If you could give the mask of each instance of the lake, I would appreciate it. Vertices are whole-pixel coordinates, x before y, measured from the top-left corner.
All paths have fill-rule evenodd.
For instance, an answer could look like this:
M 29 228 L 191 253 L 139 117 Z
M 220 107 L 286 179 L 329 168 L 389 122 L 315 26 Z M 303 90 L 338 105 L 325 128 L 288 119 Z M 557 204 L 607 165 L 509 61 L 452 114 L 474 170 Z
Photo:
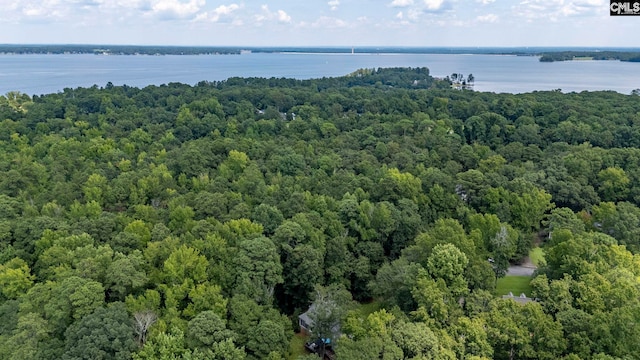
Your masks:
M 640 87 L 640 63 L 612 61 L 575 61 L 543 63 L 534 56 L 439 54 L 319 54 L 292 53 L 253 53 L 240 55 L 146 56 L 57 55 L 0 55 L 0 95 L 12 91 L 19 91 L 31 95 L 58 92 L 66 88 L 104 86 L 110 81 L 115 85 L 126 85 L 140 87 L 175 82 L 195 84 L 203 80 L 214 81 L 235 77 L 284 77 L 302 79 L 342 76 L 361 68 L 396 67 L 428 67 L 433 76 L 443 77 L 452 73 L 473 74 L 475 78 L 475 91 L 483 91 L 516 93 L 560 89 L 564 92 L 591 90 L 611 90 L 627 94 Z

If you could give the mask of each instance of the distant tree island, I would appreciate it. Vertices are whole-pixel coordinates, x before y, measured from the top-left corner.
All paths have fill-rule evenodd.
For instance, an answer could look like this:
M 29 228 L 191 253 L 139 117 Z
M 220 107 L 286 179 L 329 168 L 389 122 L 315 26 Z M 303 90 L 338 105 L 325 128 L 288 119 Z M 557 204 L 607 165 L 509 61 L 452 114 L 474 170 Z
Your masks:
M 543 62 L 565 61 L 582 60 L 616 60 L 630 62 L 640 62 L 640 52 L 610 51 L 562 51 L 558 52 L 546 52 L 541 54 L 540 61 Z

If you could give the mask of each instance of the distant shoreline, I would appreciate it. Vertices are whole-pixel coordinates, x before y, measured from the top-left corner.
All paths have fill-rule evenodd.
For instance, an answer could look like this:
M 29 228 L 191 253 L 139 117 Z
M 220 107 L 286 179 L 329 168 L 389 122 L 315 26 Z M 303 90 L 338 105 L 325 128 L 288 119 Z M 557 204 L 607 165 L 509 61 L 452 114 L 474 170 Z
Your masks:
M 401 47 L 385 46 L 377 47 L 373 46 L 351 47 L 248 47 L 216 46 L 148 46 L 88 44 L 84 45 L 62 44 L 37 44 L 0 44 L 0 55 L 25 55 L 32 54 L 45 55 L 49 54 L 68 55 L 88 54 L 103 55 L 148 55 L 152 56 L 173 55 L 239 55 L 253 53 L 338 54 L 405 54 L 490 55 L 541 56 L 541 61 L 564 61 L 571 60 L 575 57 L 591 57 L 595 60 L 601 60 L 601 54 L 607 54 L 606 59 L 613 59 L 625 61 L 630 58 L 640 57 L 640 48 L 595 48 L 557 47 Z
M 548 52 L 541 54 L 540 61 L 543 62 L 570 61 L 586 61 L 594 60 L 598 61 L 611 60 L 615 60 L 629 62 L 640 62 L 640 52 L 636 51 L 559 51 L 557 52 Z

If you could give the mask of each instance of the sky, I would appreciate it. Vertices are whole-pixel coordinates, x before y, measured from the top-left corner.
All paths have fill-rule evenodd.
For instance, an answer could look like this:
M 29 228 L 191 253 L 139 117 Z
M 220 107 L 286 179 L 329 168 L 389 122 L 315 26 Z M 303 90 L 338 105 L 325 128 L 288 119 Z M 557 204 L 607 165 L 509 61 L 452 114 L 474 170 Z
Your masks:
M 528 46 L 561 46 L 640 47 L 640 16 L 609 17 L 609 1 L 596 0 L 317 0 L 22 0 L 0 0 L 0 44 L 87 44 L 249 46 L 452 46 L 505 47 Z

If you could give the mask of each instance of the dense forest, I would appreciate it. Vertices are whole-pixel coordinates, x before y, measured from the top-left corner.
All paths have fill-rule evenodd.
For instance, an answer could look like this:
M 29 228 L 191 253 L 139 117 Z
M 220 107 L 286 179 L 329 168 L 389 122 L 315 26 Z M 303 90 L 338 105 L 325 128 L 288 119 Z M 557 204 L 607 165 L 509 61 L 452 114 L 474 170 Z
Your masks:
M 313 306 L 314 336 L 330 340 L 337 359 L 638 359 L 640 349 L 640 97 L 612 92 L 497 94 L 452 89 L 450 83 L 430 77 L 427 69 L 364 69 L 345 77 L 308 80 L 237 78 L 191 86 L 177 83 L 143 88 L 112 86 L 70 89 L 38 97 L 11 92 L 0 99 L 0 359 L 317 359 L 316 354 L 297 355 L 292 340 L 298 330 L 298 316 Z M 530 284 L 532 301 L 524 304 L 498 296 L 496 281 L 539 245 L 546 255 Z

